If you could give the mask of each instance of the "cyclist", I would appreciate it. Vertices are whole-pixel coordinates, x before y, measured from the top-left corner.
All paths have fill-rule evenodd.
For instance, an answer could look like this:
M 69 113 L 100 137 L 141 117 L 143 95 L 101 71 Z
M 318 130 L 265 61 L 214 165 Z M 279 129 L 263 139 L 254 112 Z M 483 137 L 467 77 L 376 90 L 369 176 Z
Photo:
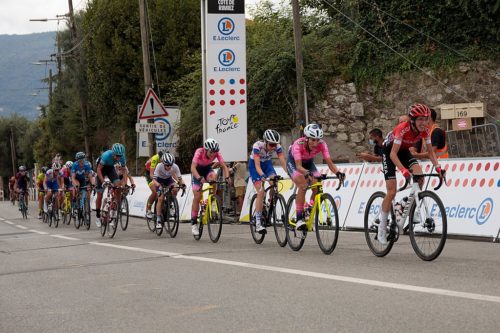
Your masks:
M 15 175 L 11 177 L 10 176 L 9 183 L 9 197 L 10 201 L 14 204 L 16 200 L 15 187 L 16 181 L 16 177 Z
M 97 165 L 97 184 L 96 188 L 97 192 L 96 205 L 96 226 L 101 227 L 100 214 L 103 192 L 104 190 L 102 186 L 104 182 L 104 177 L 107 176 L 114 186 L 121 182 L 117 174 L 114 166 L 116 162 L 120 162 L 124 165 L 126 164 L 125 151 L 125 147 L 120 143 L 115 143 L 110 150 L 105 151 L 101 156 L 98 164 Z M 121 199 L 119 191 L 115 191 L 114 195 L 116 202 L 120 202 Z M 114 223 L 114 221 L 110 223 Z
M 45 175 L 43 184 L 45 192 L 44 212 L 47 213 L 48 211 L 48 206 L 54 192 L 56 192 L 57 198 L 55 201 L 56 206 L 60 207 L 62 203 L 62 197 L 61 192 L 64 187 L 64 183 L 63 178 L 60 174 L 61 165 L 57 162 L 54 162 L 51 169 L 47 170 Z M 59 219 L 59 216 L 56 216 L 56 219 Z
M 28 207 L 28 184 L 30 183 L 29 178 L 27 174 L 27 170 L 25 166 L 21 165 L 18 170 L 19 171 L 16 175 L 15 178 L 16 180 L 14 188 L 15 192 L 18 193 L 22 192 L 25 194 L 24 197 L 26 207 Z
M 92 186 L 96 185 L 95 184 L 95 180 L 91 166 L 90 162 L 86 161 L 86 156 L 84 152 L 77 152 L 75 156 L 75 163 L 73 163 L 71 170 L 71 178 L 72 182 L 76 188 L 83 187 L 87 186 L 89 181 Z M 87 188 L 87 198 L 89 198 L 88 192 Z
M 131 187 L 134 188 L 136 187 L 135 183 L 132 177 L 129 172 L 128 168 L 126 165 L 122 165 L 120 162 L 116 162 L 118 163 L 115 163 L 115 169 L 118 176 L 121 182 L 121 185 L 127 185 L 128 181 L 130 181 Z
M 47 173 L 48 168 L 46 167 L 42 167 L 39 174 L 37 175 L 36 180 L 36 186 L 38 194 L 38 203 L 39 213 L 38 218 L 40 219 L 42 218 L 43 206 L 43 197 L 44 199 L 43 184 L 46 171 Z
M 289 148 L 287 163 L 287 172 L 297 187 L 296 208 L 296 216 L 297 220 L 296 225 L 296 230 L 303 230 L 307 227 L 304 218 L 304 212 L 305 194 L 308 186 L 308 182 L 313 182 L 314 178 L 320 175 L 314 163 L 314 158 L 317 154 L 321 153 L 331 172 L 335 173 L 342 183 L 345 178 L 345 174 L 339 171 L 330 156 L 327 144 L 322 140 L 323 136 L 323 131 L 319 124 L 308 124 L 304 129 L 304 136 L 296 140 Z M 313 205 L 313 199 L 315 194 L 314 190 L 309 204 Z
M 205 181 L 215 181 L 217 178 L 217 173 L 212 168 L 212 163 L 216 158 L 223 170 L 224 176 L 226 181 L 230 182 L 229 173 L 229 168 L 227 167 L 219 150 L 219 145 L 215 139 L 211 138 L 207 138 L 202 146 L 196 150 L 191 163 L 192 187 L 194 197 L 192 205 L 191 217 L 192 231 L 193 235 L 198 236 L 199 232 L 196 223 L 198 216 L 199 204 L 202 197 L 201 187 Z
M 72 207 L 75 208 L 75 193 L 72 181 L 71 173 L 73 162 L 71 161 L 67 161 L 60 171 L 60 173 L 63 178 L 64 185 L 64 189 L 70 191 L 71 195 L 71 199 Z
M 397 187 L 395 171 L 397 167 L 405 178 L 409 178 L 412 174 L 421 174 L 422 170 L 418 162 L 412 155 L 409 149 L 422 139 L 424 139 L 429 152 L 429 157 L 438 173 L 444 176 L 445 171 L 441 169 L 433 150 L 429 134 L 430 130 L 428 126 L 430 111 L 429 107 L 423 104 L 416 104 L 410 107 L 409 116 L 410 120 L 399 123 L 394 129 L 385 142 L 385 148 L 383 158 L 383 169 L 386 182 L 387 193 L 382 203 L 382 208 L 379 217 L 379 225 L 377 239 L 382 244 L 387 244 L 387 223 L 392 201 L 396 195 Z M 421 188 L 423 184 L 423 179 L 419 179 L 419 184 Z M 403 225 L 399 225 L 399 230 L 402 230 Z
M 152 182 L 154 175 L 155 169 L 164 153 L 160 151 L 155 155 L 154 155 L 147 161 L 145 165 L 146 171 L 145 178 L 146 176 L 147 183 L 151 191 L 150 195 L 147 202 L 146 213 L 147 218 L 152 218 L 151 206 L 155 201 L 157 197 L 156 187 L 152 186 Z
M 249 172 L 257 194 L 256 209 L 256 231 L 260 233 L 264 232 L 265 228 L 261 223 L 263 204 L 265 193 L 263 187 L 263 183 L 266 179 L 272 179 L 276 174 L 271 159 L 274 154 L 277 155 L 284 170 L 286 170 L 286 162 L 284 157 L 283 150 L 280 144 L 280 135 L 276 130 L 268 129 L 263 133 L 263 140 L 260 140 L 254 143 L 249 161 Z
M 170 186 L 174 184 L 174 182 L 178 183 L 182 188 L 186 187 L 183 183 L 181 172 L 177 164 L 175 164 L 175 160 L 174 156 L 169 153 L 164 153 L 161 158 L 161 163 L 157 164 L 154 173 L 152 185 L 153 187 L 154 185 L 156 193 L 159 190 L 161 185 L 166 186 Z M 159 195 L 156 209 L 157 217 L 157 221 L 156 228 L 162 228 L 161 222 L 163 217 L 161 215 L 164 198 L 164 192 Z M 174 188 L 172 191 L 173 195 L 177 195 L 178 188 Z

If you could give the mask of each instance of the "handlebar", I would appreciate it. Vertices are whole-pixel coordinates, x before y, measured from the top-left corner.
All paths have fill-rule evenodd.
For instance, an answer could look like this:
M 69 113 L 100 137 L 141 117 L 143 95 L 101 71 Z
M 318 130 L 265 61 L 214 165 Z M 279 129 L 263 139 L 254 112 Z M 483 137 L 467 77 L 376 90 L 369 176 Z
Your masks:
M 163 192 L 164 189 L 168 189 L 163 193 L 167 193 L 173 191 L 171 190 L 175 188 L 180 189 L 182 189 L 182 192 L 181 197 L 183 197 L 185 193 L 186 187 L 187 186 L 183 184 L 182 186 L 178 184 L 171 185 L 167 185 L 169 186 L 160 183 L 160 192 Z
M 341 179 L 337 176 L 329 176 L 326 174 L 321 174 L 320 176 L 314 177 L 312 177 L 319 181 L 331 179 L 338 179 L 339 181 L 339 183 L 336 189 L 334 190 L 338 191 L 343 184 L 343 179 Z
M 429 174 L 412 174 L 412 177 L 409 177 L 405 179 L 405 183 L 402 187 L 398 189 L 398 192 L 406 189 L 410 182 L 410 178 L 413 178 L 413 182 L 418 182 L 419 179 L 425 177 L 438 177 L 439 179 L 439 184 L 434 189 L 434 191 L 436 191 L 443 185 L 443 179 L 446 184 L 446 177 L 443 173 L 443 175 L 437 173 L 431 174 L 433 173 Z

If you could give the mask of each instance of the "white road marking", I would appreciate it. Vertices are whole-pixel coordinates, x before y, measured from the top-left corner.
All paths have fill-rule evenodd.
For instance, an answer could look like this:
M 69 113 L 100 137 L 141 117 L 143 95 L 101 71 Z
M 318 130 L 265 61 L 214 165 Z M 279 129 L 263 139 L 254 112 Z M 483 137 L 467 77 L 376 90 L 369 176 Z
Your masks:
M 52 237 L 68 240 L 72 240 L 76 241 L 81 239 L 70 237 L 69 237 L 61 235 L 49 235 Z
M 42 235 L 46 235 L 49 233 L 45 232 L 39 231 L 37 230 L 31 229 L 27 231 L 35 233 Z
M 4 221 L 5 219 L 0 217 L 0 221 Z
M 409 291 L 444 296 L 453 297 L 497 303 L 500 303 L 500 297 L 496 296 L 456 291 L 444 289 L 424 287 L 404 284 L 373 280 L 344 276 L 315 272 L 279 267 L 268 266 L 242 262 L 196 256 L 189 256 L 176 253 L 126 246 L 105 243 L 93 242 L 89 242 L 89 244 L 126 250 L 168 256 L 177 259 L 182 259 L 207 262 L 235 266 L 261 270 L 311 277 L 357 284 Z
M 24 230 L 29 229 L 27 227 L 20 225 L 15 225 L 17 228 L 24 229 Z
M 5 220 L 4 222 L 8 224 L 13 225 L 14 223 L 10 221 Z

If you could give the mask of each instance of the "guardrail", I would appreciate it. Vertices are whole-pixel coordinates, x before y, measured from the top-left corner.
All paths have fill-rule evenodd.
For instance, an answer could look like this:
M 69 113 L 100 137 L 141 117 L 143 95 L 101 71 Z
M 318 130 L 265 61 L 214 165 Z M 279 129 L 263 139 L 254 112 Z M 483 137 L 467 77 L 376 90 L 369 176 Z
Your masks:
M 497 125 L 492 123 L 474 126 L 470 130 L 459 131 L 453 130 L 446 131 L 448 147 L 450 157 L 475 157 L 496 156 L 500 156 L 500 131 Z

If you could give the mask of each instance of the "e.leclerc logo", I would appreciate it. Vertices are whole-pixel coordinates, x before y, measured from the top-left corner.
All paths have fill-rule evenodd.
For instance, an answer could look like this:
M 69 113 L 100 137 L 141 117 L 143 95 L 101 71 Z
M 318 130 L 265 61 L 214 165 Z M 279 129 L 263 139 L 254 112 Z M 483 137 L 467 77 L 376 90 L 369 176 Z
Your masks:
M 225 17 L 221 19 L 220 19 L 218 24 L 218 28 L 219 32 L 223 35 L 229 35 L 233 33 L 235 27 L 234 22 L 231 18 Z
M 476 217 L 476 223 L 479 225 L 485 224 L 491 215 L 493 211 L 493 200 L 490 198 L 486 198 L 479 206 L 477 210 Z

